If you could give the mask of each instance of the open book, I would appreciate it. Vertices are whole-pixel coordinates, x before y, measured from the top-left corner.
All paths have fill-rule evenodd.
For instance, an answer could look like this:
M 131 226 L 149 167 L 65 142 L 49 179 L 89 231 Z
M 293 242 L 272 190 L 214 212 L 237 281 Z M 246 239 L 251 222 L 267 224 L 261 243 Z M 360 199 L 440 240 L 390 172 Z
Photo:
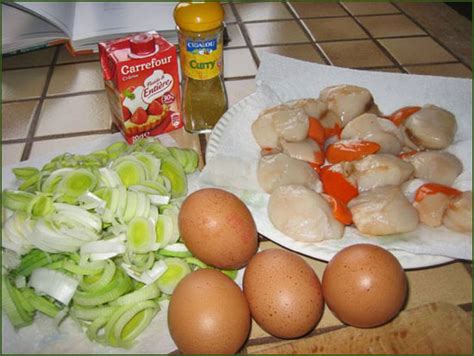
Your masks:
M 173 13 L 176 2 L 150 2 L 144 3 L 134 2 L 11 2 L 2 4 L 2 50 L 3 54 L 20 52 L 61 43 L 67 43 L 67 47 L 75 54 L 97 51 L 97 43 L 129 34 L 154 30 L 173 44 L 178 42 Z

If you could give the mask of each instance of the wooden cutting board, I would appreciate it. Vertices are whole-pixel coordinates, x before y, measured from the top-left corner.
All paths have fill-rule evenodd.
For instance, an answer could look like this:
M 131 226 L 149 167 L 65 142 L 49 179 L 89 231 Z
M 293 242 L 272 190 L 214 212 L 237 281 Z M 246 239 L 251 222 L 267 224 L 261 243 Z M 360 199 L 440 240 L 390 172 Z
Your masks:
M 273 344 L 257 345 L 248 345 L 246 349 L 247 353 L 260 354 L 308 354 L 312 353 L 321 354 L 400 354 L 404 353 L 417 354 L 472 354 L 472 323 L 471 314 L 454 305 L 443 303 L 432 303 L 400 313 L 398 317 L 391 322 L 381 327 L 370 329 L 361 329 L 350 327 L 345 327 L 328 333 L 290 341 L 281 341 Z

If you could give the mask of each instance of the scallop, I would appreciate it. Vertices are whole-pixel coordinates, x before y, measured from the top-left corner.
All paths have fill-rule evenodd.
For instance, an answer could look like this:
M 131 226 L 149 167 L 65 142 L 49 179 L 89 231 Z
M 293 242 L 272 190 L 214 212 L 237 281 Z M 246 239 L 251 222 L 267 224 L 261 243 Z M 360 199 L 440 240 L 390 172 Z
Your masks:
M 357 197 L 351 200 L 348 205 L 352 214 L 354 224 L 360 232 L 371 235 L 385 235 L 409 232 L 415 230 L 419 221 L 417 210 L 411 205 L 398 186 L 386 186 L 377 188 L 362 193 Z
M 308 116 L 305 111 L 301 108 L 297 108 L 291 109 L 289 108 L 276 111 L 272 113 L 273 120 L 273 124 L 274 128 L 278 135 L 280 137 L 287 141 L 300 141 L 306 138 L 308 133 L 309 127 L 309 121 Z
M 317 163 L 317 159 L 316 154 L 322 154 L 320 147 L 314 140 L 310 139 L 306 139 L 298 142 L 289 142 L 282 140 L 281 145 L 284 153 L 285 153 L 291 157 L 296 159 L 301 160 L 312 163 Z
M 318 175 L 306 162 L 292 158 L 283 153 L 279 153 L 262 157 L 260 158 L 257 169 L 257 178 L 260 185 L 266 192 L 270 193 L 279 186 L 290 184 L 297 184 L 305 186 L 316 191 L 321 191 L 322 189 Z
M 363 114 L 354 119 L 345 126 L 341 134 L 341 139 L 353 139 L 377 142 L 381 147 L 379 151 L 381 153 L 399 154 L 401 152 L 403 145 L 403 137 L 398 127 L 389 120 L 381 118 L 374 114 L 370 114 Z
M 335 113 L 340 119 L 342 123 L 342 126 L 344 126 L 353 119 L 365 112 L 371 107 L 373 100 L 371 93 L 366 89 L 361 87 L 350 85 L 339 85 L 335 86 L 331 86 L 324 89 L 320 92 L 320 99 L 327 102 L 329 110 Z
M 414 170 L 412 165 L 395 156 L 387 154 L 373 154 L 353 163 L 354 170 L 352 174 L 355 178 L 360 191 L 363 191 L 386 185 L 399 185 L 408 180 L 412 174 Z
M 328 105 L 323 101 L 318 99 L 308 98 L 306 99 L 301 99 L 287 102 L 286 105 L 291 108 L 302 108 L 308 116 L 319 119 L 326 113 L 328 109 Z
M 438 227 L 442 225 L 444 215 L 450 201 L 450 197 L 442 193 L 438 193 L 434 194 L 426 195 L 421 201 L 417 202 L 415 201 L 413 205 L 418 212 L 420 221 L 425 224 L 432 227 Z
M 404 124 L 406 134 L 412 142 L 420 148 L 435 149 L 443 149 L 447 147 L 453 142 L 457 127 L 455 116 L 450 112 L 434 105 L 425 105 L 423 108 L 408 117 Z
M 258 145 L 263 149 L 277 149 L 280 147 L 279 142 L 279 137 L 273 125 L 273 112 L 267 112 L 259 115 L 257 119 L 253 123 L 251 127 L 252 133 Z
M 466 191 L 459 196 L 451 200 L 445 213 L 443 220 L 443 224 L 448 228 L 455 231 L 463 233 L 468 233 L 472 231 L 472 191 Z
M 268 212 L 270 220 L 276 228 L 288 236 L 298 241 L 311 242 L 315 242 L 330 239 L 338 239 L 342 238 L 344 231 L 344 226 L 333 217 L 331 208 L 329 204 L 323 196 L 303 186 L 297 185 L 287 185 L 278 187 L 271 195 L 268 205 Z
M 449 186 L 453 184 L 455 180 L 463 171 L 463 166 L 460 160 L 452 154 L 447 152 L 429 151 L 425 151 L 423 152 L 419 152 L 413 155 L 407 156 L 404 160 L 411 163 L 414 168 L 414 177 L 424 179 L 432 182 Z

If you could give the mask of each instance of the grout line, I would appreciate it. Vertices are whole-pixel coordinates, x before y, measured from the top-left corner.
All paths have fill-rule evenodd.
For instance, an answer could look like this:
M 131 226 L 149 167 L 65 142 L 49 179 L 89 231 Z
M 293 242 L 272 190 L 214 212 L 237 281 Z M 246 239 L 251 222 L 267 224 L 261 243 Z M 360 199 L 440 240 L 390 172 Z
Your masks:
M 232 1 L 229 5 L 233 13 L 241 32 L 244 39 L 250 51 L 254 61 L 257 67 L 258 68 L 260 64 L 260 61 L 257 53 L 254 48 L 249 35 L 246 27 L 242 21 L 242 20 L 233 2 Z
M 40 115 L 47 92 L 50 83 L 53 75 L 55 64 L 59 55 L 60 46 L 58 46 L 55 51 L 53 57 L 51 64 L 47 73 L 45 84 L 37 106 L 32 119 L 28 132 L 25 145 L 22 154 L 20 161 L 27 160 L 31 152 L 32 144 L 32 140 L 37 129 L 39 123 L 39 119 Z
M 313 40 L 313 37 L 311 33 L 304 22 L 298 18 L 298 15 L 296 11 L 291 5 L 290 3 L 286 2 L 284 4 L 287 9 L 292 15 L 293 17 L 296 21 L 298 25 L 303 31 L 306 37 L 310 39 L 312 45 L 315 49 L 318 54 L 323 60 L 325 65 L 334 65 L 329 57 L 320 46 L 320 45 Z
M 369 37 L 372 42 L 400 69 L 403 73 L 407 73 L 407 72 L 394 56 L 379 42 L 375 39 L 372 35 L 363 25 L 358 18 L 355 17 L 344 5 L 345 4 L 340 3 L 341 6 L 349 15 Z
M 22 102 L 34 101 L 43 100 L 54 99 L 72 97 L 85 95 L 98 94 L 105 92 L 105 89 L 97 89 L 99 90 L 95 90 L 78 92 L 59 94 L 48 95 L 32 98 L 23 99 L 7 100 L 2 102 L 2 104 L 8 104 Z
M 82 60 L 74 62 L 68 62 L 56 63 L 55 66 L 58 67 L 70 65 L 73 65 L 87 63 L 99 63 L 100 65 L 100 60 L 98 59 L 90 59 L 86 60 Z
M 43 65 L 37 65 L 23 66 L 12 68 L 5 68 L 1 70 L 5 72 L 17 70 L 34 69 L 43 68 L 47 68 L 51 66 L 51 64 L 47 64 Z M 84 61 L 71 62 L 57 63 L 55 66 L 57 67 L 69 65 L 73 65 L 87 63 L 96 63 L 94 62 L 100 63 L 99 60 L 82 60 Z
M 435 37 L 422 25 L 421 25 L 417 19 L 407 13 L 401 8 L 400 8 L 396 2 L 391 2 L 393 6 L 394 6 L 403 14 L 407 17 L 426 33 L 427 33 L 428 36 L 445 50 L 449 53 L 459 61 L 465 65 L 471 70 L 472 70 L 471 64 L 468 65 L 468 64 L 463 61 L 461 57 L 460 57 L 454 52 L 449 48 L 446 46 Z
M 72 97 L 86 95 L 98 94 L 106 92 L 105 91 L 105 89 L 96 89 L 98 90 L 93 90 L 77 92 L 68 93 L 58 94 L 51 94 L 44 97 L 44 99 L 54 99 Z
M 34 137 L 31 142 L 45 141 L 47 140 L 58 139 L 75 137 L 88 136 L 104 134 L 108 134 L 110 133 L 110 129 L 100 129 L 102 130 L 86 131 L 76 132 L 59 134 L 55 134 L 40 136 Z
M 11 68 L 2 68 L 2 72 L 6 72 L 18 70 L 35 69 L 46 68 L 50 67 L 50 64 L 46 64 L 42 65 L 36 65 L 22 66 Z
M 24 102 L 37 101 L 41 98 L 39 97 L 31 97 L 33 98 L 28 98 L 18 99 L 8 100 L 2 101 L 2 105 L 3 104 L 19 103 Z
M 441 65 L 454 64 L 458 64 L 465 65 L 461 62 L 455 61 L 441 61 L 439 62 L 420 63 L 408 64 L 404 64 L 404 67 L 415 67 L 433 65 Z
M 10 144 L 25 143 L 27 139 L 25 138 L 17 138 L 15 139 L 10 139 L 2 140 L 2 145 L 5 144 Z
M 225 82 L 232 81 L 246 80 L 251 79 L 255 79 L 256 76 L 254 75 L 250 75 L 248 76 L 231 77 L 225 78 L 224 79 Z

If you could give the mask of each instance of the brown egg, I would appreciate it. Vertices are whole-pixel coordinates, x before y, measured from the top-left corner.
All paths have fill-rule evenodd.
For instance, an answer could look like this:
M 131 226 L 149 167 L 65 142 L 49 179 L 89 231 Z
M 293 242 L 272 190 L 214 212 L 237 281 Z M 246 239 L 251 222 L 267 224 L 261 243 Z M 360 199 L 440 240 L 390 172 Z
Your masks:
M 208 269 L 201 269 L 190 274 L 181 280 L 171 297 L 168 310 L 168 324 L 170 333 L 179 350 L 184 354 L 227 354 L 236 353 L 243 345 L 249 334 L 251 321 L 248 303 L 238 285 L 220 271 Z
M 179 227 L 182 239 L 189 250 L 198 258 L 210 265 L 224 269 L 237 269 L 243 267 L 256 252 L 258 243 L 256 226 L 250 211 L 240 199 L 231 193 L 220 189 L 208 188 L 196 191 L 187 197 L 181 207 L 179 215 Z
M 375 245 L 367 244 L 356 244 L 343 249 L 334 256 L 328 264 L 324 272 L 322 282 L 323 295 L 326 303 L 336 317 L 345 323 L 357 327 L 374 327 L 384 324 L 396 316 L 403 306 L 406 299 L 408 286 L 406 276 L 398 260 L 388 251 Z
M 294 338 L 302 336 L 314 329 L 322 314 L 324 306 L 320 282 L 314 271 L 300 256 L 284 250 L 276 249 L 269 249 L 255 255 L 246 268 L 243 281 L 243 290 L 248 301 L 252 317 L 266 332 L 281 338 Z

